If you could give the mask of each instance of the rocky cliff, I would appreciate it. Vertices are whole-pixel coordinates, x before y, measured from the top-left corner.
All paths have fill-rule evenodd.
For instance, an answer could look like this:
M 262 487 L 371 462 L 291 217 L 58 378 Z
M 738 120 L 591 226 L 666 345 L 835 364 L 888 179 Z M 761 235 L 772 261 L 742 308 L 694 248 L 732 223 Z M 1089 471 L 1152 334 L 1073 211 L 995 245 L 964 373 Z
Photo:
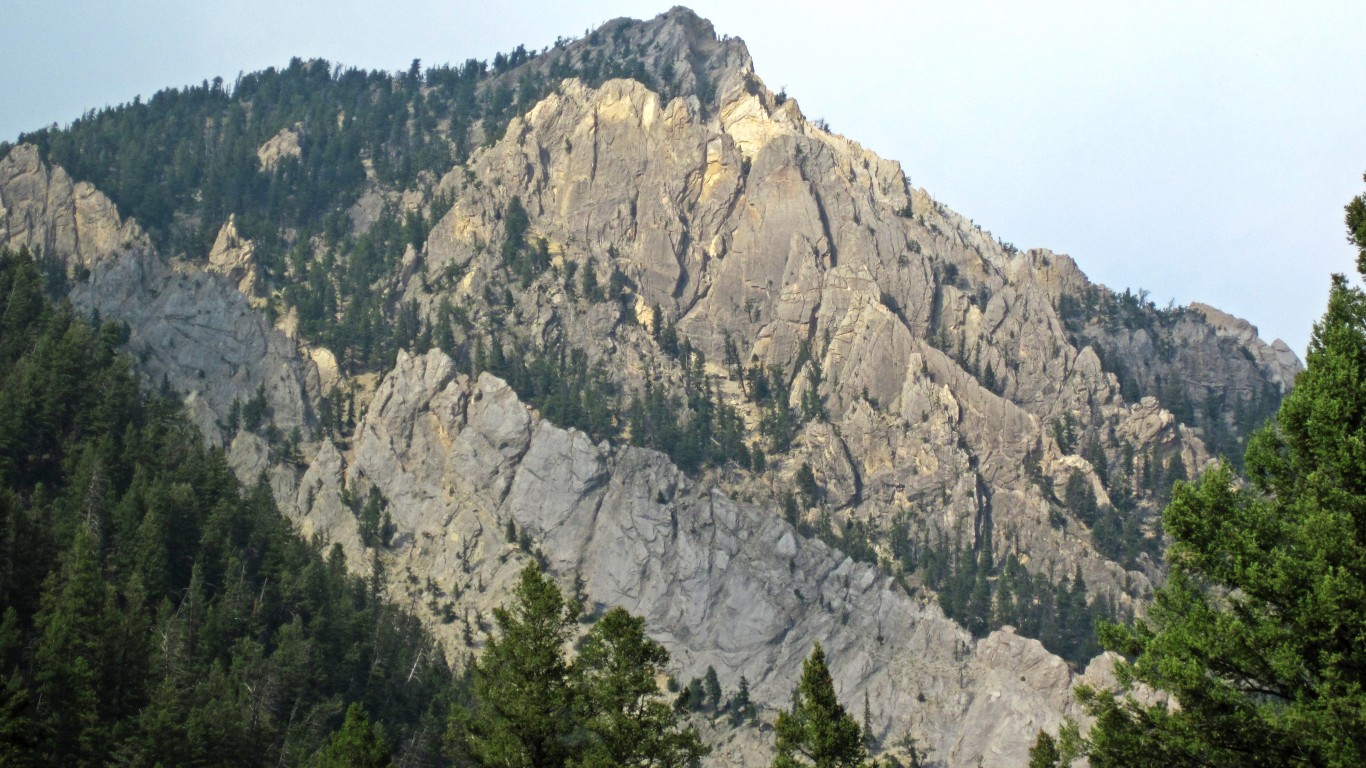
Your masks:
M 1236 449 L 1292 382 L 1300 364 L 1283 344 L 1266 345 L 1249 324 L 1208 307 L 1157 309 L 1141 296 L 1092 285 L 1068 256 L 1014 249 L 912 186 L 899 166 L 804 118 L 797 101 L 766 89 L 739 39 L 721 39 L 691 12 L 677 8 L 648 22 L 620 20 L 540 55 L 507 58 L 466 95 L 511 113 L 507 121 L 431 120 L 432 141 L 475 148 L 436 171 L 394 177 L 382 154 L 360 149 L 364 181 L 321 226 L 263 229 L 260 215 L 166 217 L 159 242 L 204 244 L 173 258 L 100 191 L 20 144 L 0 160 L 0 242 L 61 259 L 76 305 L 129 325 L 129 347 L 146 379 L 178 390 L 207 439 L 223 445 L 244 480 L 267 475 L 283 508 L 305 533 L 343 544 L 352 563 L 376 561 L 455 653 L 477 648 L 520 563 L 535 556 L 595 606 L 621 605 L 644 616 L 685 680 L 714 665 L 728 689 L 744 674 L 768 718 L 787 701 L 803 656 L 820 640 L 848 706 L 866 696 L 881 747 L 948 765 L 1019 765 L 1036 731 L 1076 714 L 1069 693 L 1078 673 L 1038 642 L 1008 627 L 1003 584 L 1051 584 L 1025 607 L 1079 598 L 1082 612 L 1140 613 L 1153 580 L 1161 578 L 1159 510 L 1165 485 Z M 646 448 L 644 406 L 653 392 L 685 414 L 733 413 L 741 451 L 702 462 Z M 610 440 L 551 423 L 544 413 L 572 413 L 525 371 L 527 365 L 577 356 L 599 373 Z M 286 185 L 334 129 L 351 125 L 341 113 L 332 122 L 267 125 L 245 160 L 264 183 Z M 360 354 L 339 344 L 380 325 L 406 329 L 395 355 Z M 380 302 L 377 317 L 351 317 L 343 278 L 363 269 Z M 754 763 L 767 735 L 723 736 L 717 764 Z M 381 86 L 424 94 L 424 105 L 440 94 L 432 80 Z M 522 367 L 504 363 L 520 393 L 487 372 L 514 355 Z M 1064 642 L 1047 623 L 1029 630 L 1058 650 Z M 403 238 L 383 234 L 401 218 Z

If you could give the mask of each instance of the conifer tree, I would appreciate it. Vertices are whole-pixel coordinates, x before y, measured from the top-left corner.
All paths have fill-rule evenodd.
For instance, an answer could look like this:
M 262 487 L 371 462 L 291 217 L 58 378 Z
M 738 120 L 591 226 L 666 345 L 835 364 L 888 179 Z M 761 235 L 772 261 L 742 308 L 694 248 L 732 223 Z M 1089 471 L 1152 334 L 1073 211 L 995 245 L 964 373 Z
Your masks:
M 868 764 L 859 724 L 838 702 L 821 644 L 816 643 L 811 654 L 803 663 L 802 673 L 794 693 L 792 710 L 779 713 L 775 727 L 777 755 L 772 768 L 795 768 L 799 766 L 813 766 L 817 768 L 860 768 Z
M 570 682 L 570 668 L 563 651 L 577 617 L 572 605 L 566 603 L 556 585 L 531 564 L 522 572 L 511 607 L 496 608 L 494 614 L 499 636 L 491 638 L 473 670 L 474 689 L 478 704 L 468 733 L 468 748 L 481 763 L 492 765 L 562 766 L 570 754 L 574 720 L 574 702 Z
M 1134 660 L 1119 668 L 1121 682 L 1146 684 L 1173 694 L 1180 707 L 1146 706 L 1133 700 L 1081 689 L 1097 721 L 1090 734 L 1092 766 L 1366 766 L 1366 575 L 1366 293 L 1334 276 L 1326 316 L 1315 326 L 1304 370 L 1273 421 L 1250 440 L 1245 463 L 1248 486 L 1239 485 L 1226 466 L 1207 472 L 1198 482 L 1178 485 L 1162 520 L 1172 537 L 1170 582 L 1157 593 L 1147 619 L 1130 628 L 1106 627 L 1101 634 L 1106 644 Z M 1358 269 L 1366 275 L 1366 204 L 1360 196 L 1348 208 L 1349 235 L 1361 250 Z
M 387 768 L 392 765 L 389 748 L 384 739 L 376 734 L 363 705 L 354 702 L 349 707 L 343 724 L 323 750 L 319 752 L 311 764 L 313 768 Z
M 705 706 L 713 710 L 719 709 L 723 693 L 720 685 L 718 676 L 713 666 L 709 665 L 703 679 L 703 688 L 705 695 Z
M 1028 768 L 1057 768 L 1061 759 L 1055 739 L 1045 731 L 1040 731 L 1033 746 L 1029 749 L 1029 759 Z
M 863 741 L 865 748 L 871 751 L 876 747 L 877 740 L 873 732 L 869 694 L 865 689 L 861 727 Z
M 660 697 L 656 680 L 669 660 L 668 652 L 644 633 L 644 620 L 616 607 L 608 611 L 590 630 L 574 663 L 574 676 L 578 697 L 578 717 L 586 737 L 578 748 L 580 765 L 633 765 L 683 768 L 692 765 L 707 752 L 694 730 L 679 727 L 674 709 Z
M 106 649 L 104 632 L 110 618 L 105 613 L 108 588 L 101 575 L 99 558 L 92 535 L 81 528 L 65 555 L 61 570 L 45 585 L 42 608 L 35 619 L 39 636 L 35 659 L 37 714 L 47 743 L 41 753 L 55 763 L 83 764 L 93 762 L 106 736 L 99 710 L 101 695 L 100 681 Z
M 752 720 L 755 716 L 755 709 L 750 696 L 749 686 L 747 678 L 742 674 L 738 683 L 736 692 L 729 702 L 730 714 L 732 725 L 737 725 L 746 720 Z

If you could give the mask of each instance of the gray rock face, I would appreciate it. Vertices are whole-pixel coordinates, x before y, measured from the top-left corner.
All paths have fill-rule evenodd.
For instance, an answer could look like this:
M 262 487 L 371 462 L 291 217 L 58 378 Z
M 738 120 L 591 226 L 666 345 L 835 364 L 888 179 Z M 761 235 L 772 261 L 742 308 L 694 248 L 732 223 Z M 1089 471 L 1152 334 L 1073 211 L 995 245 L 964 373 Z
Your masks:
M 1295 353 L 1279 338 L 1269 345 L 1260 339 L 1257 328 L 1246 321 L 1205 304 L 1196 302 L 1189 307 L 1203 316 L 1217 337 L 1229 337 L 1235 340 L 1239 346 L 1249 351 L 1256 362 L 1271 373 L 1271 381 L 1287 391 L 1303 368 Z
M 740 360 L 780 369 L 794 385 L 794 404 L 806 384 L 805 356 L 817 363 L 829 424 L 806 431 L 772 477 L 787 478 L 802 462 L 810 463 L 836 512 L 885 525 L 907 515 L 924 536 L 971 539 L 983 514 L 993 515 L 996 553 L 1015 552 L 1036 571 L 1070 575 L 1080 569 L 1093 590 L 1129 607 L 1150 588 L 1151 569 L 1129 571 L 1097 554 L 1086 527 L 1074 520 L 1059 529 L 1055 492 L 1074 470 L 1084 472 L 1107 503 L 1106 486 L 1136 488 L 1139 475 L 1178 456 L 1191 472 L 1209 462 L 1204 421 L 1155 418 L 1144 397 L 1177 407 L 1165 391 L 1180 381 L 1185 402 L 1207 403 L 1214 385 L 1274 405 L 1294 371 L 1253 334 L 1217 336 L 1210 326 L 1190 320 L 1171 330 L 1095 345 L 1069 328 L 1068 296 L 1110 294 L 1086 281 L 1069 258 L 1040 252 L 1018 253 L 909 185 L 898 165 L 807 122 L 793 100 L 779 100 L 746 66 L 734 69 L 714 111 L 684 97 L 667 100 L 638 82 L 612 79 L 596 89 L 570 79 L 523 117 L 514 119 L 503 139 L 472 157 L 467 170 L 493 184 L 469 185 L 452 173 L 442 185 L 458 190 L 457 201 L 426 243 L 427 307 L 449 298 L 483 324 L 505 312 L 485 299 L 498 271 L 499 210 L 517 195 L 532 214 L 534 236 L 544 237 L 561 263 L 611 265 L 635 287 L 633 314 L 583 302 L 550 278 L 516 297 L 506 331 L 528 345 L 577 346 L 615 370 L 629 392 L 655 371 L 682 378 L 659 360 L 644 324 L 669 321 L 712 361 L 722 360 L 727 337 L 737 343 Z M 733 492 L 781 493 L 774 481 L 717 479 Z M 1114 473 L 1110 484 L 1078 452 L 1094 440 Z M 732 379 L 721 386 L 752 423 L 758 418 Z M 1148 489 L 1138 488 L 1136 514 L 1150 519 L 1158 505 Z M 1060 444 L 1056 424 L 1072 424 L 1073 440 Z M 1043 476 L 1031 479 L 1024 470 L 1032 453 Z M 1081 325 L 1105 330 L 1092 307 Z M 1181 350 L 1171 363 L 1157 354 L 1157 348 Z M 1221 422 L 1233 440 L 1241 424 Z M 673 24 L 664 16 L 643 27 Z
M 837 688 L 846 702 L 857 702 L 867 691 L 876 731 L 889 744 L 910 734 L 925 757 L 951 765 L 1015 765 L 1040 728 L 1055 729 L 1073 708 L 1070 699 L 1071 672 L 1037 642 L 1001 630 L 976 643 L 931 601 L 910 596 L 871 567 L 855 563 L 820 542 L 807 540 L 771 511 L 732 500 L 717 488 L 691 482 L 656 451 L 592 444 L 582 433 L 551 426 L 522 405 L 504 382 L 485 374 L 475 381 L 457 373 L 445 355 L 436 350 L 422 357 L 401 353 L 397 366 L 379 387 L 363 424 L 346 481 L 355 489 L 374 484 L 400 515 L 398 542 L 385 556 L 394 570 L 430 579 L 454 597 L 454 614 L 485 614 L 526 557 L 502 534 L 508 523 L 531 535 L 544 560 L 567 588 L 576 575 L 595 606 L 620 605 L 646 618 L 650 632 L 668 648 L 683 680 L 714 666 L 728 690 L 745 674 L 768 719 L 789 697 L 803 659 L 817 640 L 827 648 Z M 322 494 L 314 490 L 314 509 L 300 511 L 305 520 L 332 518 Z M 335 453 L 326 447 L 314 465 L 327 464 L 336 482 Z
M 284 431 L 309 427 L 320 387 L 316 365 L 301 357 L 298 345 L 273 328 L 228 278 L 190 266 L 170 263 L 155 253 L 136 223 L 121 221 L 112 203 L 87 183 L 72 184 L 65 172 L 40 163 L 35 148 L 21 144 L 0 161 L 0 223 L 0 245 L 41 247 L 45 254 L 63 259 L 75 280 L 69 298 L 85 312 L 97 311 L 103 319 L 126 323 L 130 330 L 129 347 L 146 382 L 156 387 L 165 379 L 184 399 L 193 420 L 210 442 L 222 443 L 227 436 L 223 429 L 235 400 L 243 404 L 264 388 L 275 426 Z
M 78 307 L 98 311 L 104 319 L 126 322 L 132 330 L 129 348 L 138 359 L 145 379 L 159 383 L 163 377 L 183 396 L 194 420 L 209 440 L 219 443 L 225 435 L 219 425 L 226 424 L 233 402 L 247 403 L 262 387 L 270 407 L 270 421 L 286 432 L 295 427 L 307 429 L 312 420 L 312 406 L 319 394 L 318 374 L 311 362 L 301 357 L 297 345 L 271 326 L 229 282 L 219 276 L 195 270 L 179 270 L 151 252 L 130 253 L 93 271 L 88 281 L 73 288 L 71 298 Z
M 718 97 L 752 74 L 753 65 L 746 46 L 739 38 L 718 38 L 712 24 L 685 7 L 677 6 L 647 22 L 624 17 L 609 21 L 579 40 L 555 47 L 524 65 L 487 82 L 481 88 L 491 90 L 506 85 L 514 88 L 524 75 L 545 75 L 564 70 L 578 71 L 596 61 L 620 70 L 640 72 L 668 101 L 676 97 L 690 100 L 704 111 L 714 111 L 719 103 Z

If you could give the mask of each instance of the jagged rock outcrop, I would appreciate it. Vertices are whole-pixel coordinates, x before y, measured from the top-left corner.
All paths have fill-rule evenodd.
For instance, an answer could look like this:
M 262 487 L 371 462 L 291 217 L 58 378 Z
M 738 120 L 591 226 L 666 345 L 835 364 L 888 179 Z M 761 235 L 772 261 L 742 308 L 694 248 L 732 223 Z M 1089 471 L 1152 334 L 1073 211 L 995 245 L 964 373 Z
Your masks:
M 1283 389 L 1288 389 L 1294 382 L 1295 377 L 1303 370 L 1303 366 L 1297 357 L 1284 341 L 1277 339 L 1268 344 L 1261 340 L 1258 329 L 1248 322 L 1203 303 L 1194 302 L 1189 307 L 1204 316 L 1205 320 L 1214 330 L 1216 337 L 1233 337 L 1240 347 L 1249 351 L 1257 363 L 1270 372 L 1272 381 Z
M 1075 714 L 1068 691 L 1074 679 L 1065 664 L 1033 641 L 1003 630 L 976 642 L 931 602 L 910 596 L 873 567 L 858 564 L 822 543 L 804 539 L 777 515 L 686 479 L 661 453 L 592 443 L 584 434 L 551 426 L 522 405 L 505 383 L 486 374 L 474 381 L 459 373 L 444 353 L 433 351 L 421 357 L 400 353 L 398 364 L 380 386 L 361 426 L 350 465 L 341 471 L 336 450 L 326 443 L 296 494 L 305 531 L 328 531 L 344 542 L 355 538 L 333 527 L 342 518 L 334 489 L 377 487 L 389 501 L 399 533 L 385 560 L 397 571 L 441 586 L 454 616 L 485 615 L 518 571 L 524 554 L 504 536 L 507 525 L 530 535 L 539 554 L 566 586 L 579 576 L 592 606 L 620 605 L 645 617 L 652 633 L 667 646 L 684 680 L 714 665 L 728 689 L 745 674 L 755 697 L 772 709 L 787 699 L 800 663 L 815 640 L 827 647 L 837 688 L 848 702 L 868 694 L 876 732 L 888 745 L 910 734 L 924 757 L 954 765 L 1004 765 L 1025 752 L 1039 728 L 1056 729 L 1064 712 Z M 464 625 L 459 619 L 444 628 L 452 635 Z
M 239 234 L 234 217 L 230 216 L 219 232 L 209 253 L 208 266 L 211 271 L 224 275 L 245 297 L 254 298 L 258 295 L 260 281 L 256 262 L 254 245 Z
M 718 37 L 711 22 L 698 16 L 688 8 L 676 6 L 648 23 L 625 17 L 608 21 L 573 45 L 560 45 L 485 84 L 484 90 L 494 90 L 501 86 L 514 86 L 524 76 L 554 77 L 558 72 L 579 71 L 619 72 L 620 76 L 644 79 L 667 100 L 677 97 L 692 100 L 695 106 L 710 112 L 722 104 L 718 98 L 744 82 L 753 71 L 753 64 L 747 48 L 740 38 Z
M 259 147 L 256 152 L 261 169 L 269 171 L 273 170 L 284 160 L 290 158 L 298 158 L 303 154 L 299 141 L 299 131 L 295 128 L 285 128 Z
M 929 526 L 969 534 L 987 499 L 1001 493 L 997 534 L 1021 530 L 1025 542 L 1059 555 L 1034 560 L 1068 574 L 1080 565 L 1091 584 L 1118 594 L 1125 570 L 1086 555 L 1087 546 L 1048 528 L 1048 500 L 1021 472 L 1027 451 L 1048 439 L 1048 424 L 1070 413 L 1099 430 L 1118 430 L 1132 415 L 1091 349 L 1071 347 L 1045 293 L 992 242 L 930 205 L 919 219 L 900 215 L 915 206 L 899 167 L 804 122 L 791 100 L 782 105 L 750 75 L 721 98 L 720 118 L 709 118 L 684 98 L 668 102 L 635 81 L 610 81 L 597 90 L 571 79 L 508 129 L 507 137 L 469 163 L 479 178 L 502 179 L 503 187 L 462 188 L 453 208 L 427 241 L 427 277 L 458 272 L 465 278 L 446 294 L 480 314 L 486 282 L 499 265 L 484 244 L 498 239 L 497 212 L 514 193 L 531 209 L 536 228 L 568 262 L 608 261 L 634 284 L 640 305 L 660 308 L 710 360 L 722 359 L 725 338 L 739 341 L 741 359 L 781 368 L 793 383 L 802 381 L 798 359 L 813 354 L 823 373 L 821 388 L 833 427 L 798 443 L 800 454 L 851 516 L 886 518 L 917 507 L 943 510 Z M 548 286 L 549 300 L 524 296 L 514 309 L 532 339 L 553 338 L 610 360 L 630 388 L 653 366 L 643 333 L 620 325 L 622 316 L 563 300 Z M 964 365 L 999 370 L 997 392 L 984 387 Z M 898 488 L 896 502 L 882 494 L 864 495 L 863 489 Z M 978 282 L 945 280 L 948 266 Z M 987 480 L 982 494 L 973 474 Z
M 767 91 L 744 55 L 699 57 L 721 68 L 706 77 L 717 85 L 714 110 L 685 93 L 620 78 L 596 88 L 570 78 L 508 128 L 505 136 L 441 183 L 458 198 L 426 242 L 426 279 L 462 276 L 431 295 L 456 301 L 479 322 L 503 311 L 484 301 L 498 274 L 499 211 L 516 195 L 561 263 L 611 265 L 633 287 L 635 307 L 656 310 L 711 361 L 722 360 L 727 339 L 737 342 L 740 360 L 782 370 L 798 403 L 814 364 L 828 424 L 804 434 L 774 476 L 788 477 L 799 463 L 811 464 L 830 504 L 847 518 L 882 520 L 911 514 L 922 531 L 972 540 L 984 515 L 994 516 L 995 551 L 1025 554 L 1036 572 L 1083 573 L 1090 588 L 1125 605 L 1147 593 L 1152 567 L 1124 567 L 1097 554 L 1086 526 L 1073 520 L 1059 529 L 1057 491 L 1073 471 L 1084 472 L 1107 505 L 1107 488 L 1138 497 L 1134 514 L 1151 521 L 1157 496 L 1139 482 L 1176 463 L 1197 473 L 1216 451 L 1229 453 L 1292 381 L 1297 361 L 1277 355 L 1253 333 L 1220 331 L 1193 312 L 1165 315 L 1149 305 L 1123 310 L 1120 297 L 1088 282 L 1069 258 L 1037 250 L 1022 254 L 910 186 L 899 166 L 805 120 L 795 101 Z M 575 346 L 608 363 L 630 390 L 659 366 L 634 314 L 587 306 L 546 280 L 537 292 L 514 297 L 512 331 L 535 343 Z M 739 43 L 710 39 L 678 9 L 648 23 L 604 29 L 526 66 L 533 68 L 613 50 L 611 30 L 628 29 L 649 73 L 681 45 L 714 52 Z M 1200 415 L 1222 402 L 1247 404 L 1216 420 Z M 1146 323 L 1113 319 L 1122 310 Z M 494 184 L 468 185 L 465 173 Z M 1029 477 L 1030 456 L 1043 477 Z M 1078 454 L 1095 444 L 1090 462 Z
M 269 406 L 269 422 L 286 433 L 295 428 L 309 429 L 321 388 L 316 366 L 300 357 L 298 345 L 273 328 L 233 283 L 213 272 L 169 262 L 155 252 L 135 223 L 121 221 L 111 200 L 85 183 L 72 184 L 64 170 L 47 168 L 31 146 L 19 145 L 0 161 L 0 202 L 6 210 L 6 231 L 0 231 L 0 245 L 42 247 L 45 254 L 63 259 L 74 280 L 69 297 L 78 308 L 127 325 L 131 336 L 127 347 L 137 361 L 140 373 L 153 387 L 165 382 L 183 397 L 193 420 L 211 443 L 222 443 L 231 433 L 226 426 L 235 401 L 242 405 L 263 391 Z
M 148 247 L 148 240 L 133 221 L 122 221 L 112 202 L 87 182 L 76 182 L 61 168 L 50 168 L 41 162 L 37 148 L 30 145 L 20 145 L 13 148 L 0 162 L 0 242 L 15 247 L 25 247 L 48 254 L 59 254 L 75 266 L 90 270 L 107 258 L 128 249 Z

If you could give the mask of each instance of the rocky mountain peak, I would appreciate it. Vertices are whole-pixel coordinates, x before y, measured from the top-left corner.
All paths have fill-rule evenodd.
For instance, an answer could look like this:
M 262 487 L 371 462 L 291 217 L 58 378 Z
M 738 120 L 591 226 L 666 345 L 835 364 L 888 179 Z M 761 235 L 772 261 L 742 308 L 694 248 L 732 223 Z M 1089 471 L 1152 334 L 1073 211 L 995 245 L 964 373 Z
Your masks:
M 661 95 L 666 101 L 675 97 L 695 98 L 703 111 L 714 112 L 725 95 L 738 88 L 756 89 L 753 64 L 746 45 L 739 37 L 718 37 L 711 22 L 685 7 L 677 6 L 651 19 L 641 20 L 624 17 L 613 19 L 575 40 L 561 42 L 542 55 L 534 56 L 491 81 L 485 88 L 517 83 L 527 76 L 543 75 L 553 80 L 572 74 L 578 75 L 595 85 L 604 80 L 617 77 L 637 80 Z
M 1282 339 L 1276 339 L 1269 344 L 1260 339 L 1258 328 L 1247 321 L 1200 302 L 1190 304 L 1191 309 L 1204 316 L 1205 321 L 1214 329 L 1216 336 L 1233 338 L 1269 371 L 1274 380 L 1284 391 L 1288 391 L 1298 373 L 1303 370 L 1303 365 L 1290 347 Z

